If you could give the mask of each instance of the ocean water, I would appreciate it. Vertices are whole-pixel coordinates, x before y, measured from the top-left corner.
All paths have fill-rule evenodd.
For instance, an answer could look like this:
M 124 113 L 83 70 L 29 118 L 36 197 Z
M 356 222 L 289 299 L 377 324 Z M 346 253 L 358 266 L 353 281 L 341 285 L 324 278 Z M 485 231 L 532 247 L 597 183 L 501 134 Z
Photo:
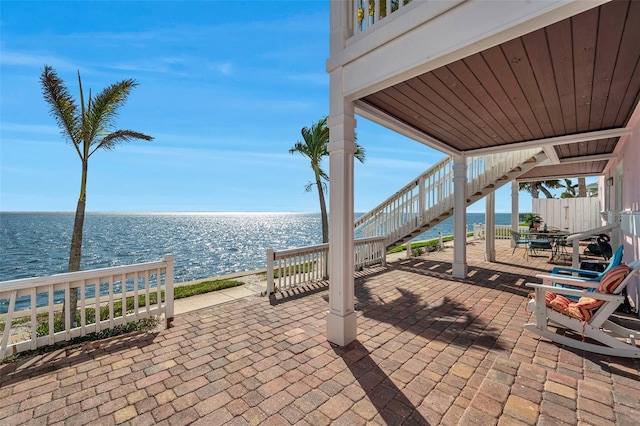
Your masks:
M 181 282 L 262 268 L 266 268 L 266 249 L 282 250 L 321 243 L 321 221 L 319 213 L 100 213 L 88 212 L 85 219 L 82 264 L 81 270 L 111 267 L 160 260 L 165 254 L 172 253 L 175 257 L 175 282 Z M 66 272 L 74 214 L 70 212 L 57 213 L 47 212 L 9 213 L 0 213 L 0 281 L 56 274 Z M 416 239 L 436 238 L 440 230 L 445 235 L 453 234 L 453 221 L 449 219 Z M 467 218 L 470 230 L 473 223 L 484 223 L 484 214 L 469 213 Z M 496 224 L 510 224 L 510 214 L 496 214 Z

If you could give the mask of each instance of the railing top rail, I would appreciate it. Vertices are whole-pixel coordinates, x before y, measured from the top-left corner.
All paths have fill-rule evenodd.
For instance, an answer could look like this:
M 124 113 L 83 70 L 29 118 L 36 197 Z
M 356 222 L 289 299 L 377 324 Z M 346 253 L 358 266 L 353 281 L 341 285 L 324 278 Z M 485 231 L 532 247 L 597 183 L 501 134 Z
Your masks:
M 367 243 L 380 241 L 384 242 L 386 238 L 387 237 L 381 236 L 383 237 L 378 236 L 376 237 L 371 237 L 355 239 L 353 244 L 365 244 Z
M 4 292 L 61 282 L 76 282 L 84 280 L 99 279 L 106 276 L 127 274 L 147 270 L 166 267 L 166 263 L 169 259 L 169 256 L 173 259 L 172 255 L 166 255 L 163 260 L 136 264 L 96 269 L 84 271 L 70 272 L 51 275 L 19 279 L 0 282 L 0 291 Z
M 293 255 L 315 251 L 327 250 L 329 246 L 328 242 L 323 244 L 313 245 L 290 249 L 282 250 L 274 250 L 276 258 L 282 258 Z M 372 242 L 380 241 L 384 241 L 386 237 L 369 237 L 363 238 L 354 239 L 354 245 L 360 244 L 364 244 Z
M 618 222 L 614 224 L 610 224 L 602 227 L 596 228 L 580 233 L 574 234 L 566 238 L 566 241 L 570 241 L 569 242 L 586 238 L 605 232 L 618 228 L 620 226 Z
M 314 245 L 282 250 L 273 250 L 277 257 L 286 257 L 292 255 L 294 255 L 305 252 L 325 250 L 329 248 L 328 242 L 323 244 Z

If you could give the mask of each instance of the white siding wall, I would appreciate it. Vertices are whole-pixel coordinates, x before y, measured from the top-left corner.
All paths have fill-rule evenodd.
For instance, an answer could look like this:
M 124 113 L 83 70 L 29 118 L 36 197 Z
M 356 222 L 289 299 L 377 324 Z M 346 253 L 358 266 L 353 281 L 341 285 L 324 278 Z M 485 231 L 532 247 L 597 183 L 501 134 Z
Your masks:
M 586 231 L 601 226 L 599 200 L 595 197 L 591 198 L 545 199 L 547 198 L 533 199 L 532 207 L 532 211 L 540 215 L 548 227 L 553 227 L 573 233 Z

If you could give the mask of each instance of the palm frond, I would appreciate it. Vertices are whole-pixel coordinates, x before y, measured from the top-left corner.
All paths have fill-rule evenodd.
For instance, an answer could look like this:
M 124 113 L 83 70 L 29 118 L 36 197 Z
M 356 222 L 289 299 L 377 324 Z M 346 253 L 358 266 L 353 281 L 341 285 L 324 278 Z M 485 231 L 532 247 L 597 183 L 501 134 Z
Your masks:
M 356 151 L 354 155 L 356 159 L 360 161 L 362 163 L 364 163 L 365 159 L 365 148 L 360 145 L 356 143 Z
M 299 153 L 304 156 L 311 157 L 311 156 L 307 148 L 307 145 L 302 143 L 299 141 L 294 144 L 294 146 L 288 152 L 292 154 Z
M 87 140 L 94 141 L 104 135 L 108 134 L 112 129 L 120 107 L 125 104 L 132 90 L 138 84 L 132 79 L 125 79 L 106 88 L 93 99 L 90 98 L 89 108 L 87 110 Z
M 40 77 L 40 81 L 42 86 L 44 99 L 50 106 L 50 115 L 52 115 L 61 129 L 61 133 L 64 139 L 77 147 L 80 142 L 81 127 L 77 113 L 77 106 L 74 99 L 70 94 L 67 88 L 52 67 L 45 65 L 42 73 Z
M 140 139 L 150 141 L 154 139 L 153 137 L 142 133 L 130 130 L 118 130 L 111 133 L 106 136 L 98 142 L 97 146 L 93 149 L 89 155 L 98 150 L 98 149 L 109 150 L 115 149 L 116 146 L 122 143 L 125 143 L 136 139 Z

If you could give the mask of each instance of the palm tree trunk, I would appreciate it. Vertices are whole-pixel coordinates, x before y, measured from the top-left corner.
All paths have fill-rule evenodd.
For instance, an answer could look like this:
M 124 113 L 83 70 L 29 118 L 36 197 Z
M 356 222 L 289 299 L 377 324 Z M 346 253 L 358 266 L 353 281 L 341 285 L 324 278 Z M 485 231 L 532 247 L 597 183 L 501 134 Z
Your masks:
M 582 177 L 580 178 L 578 178 L 578 196 L 581 197 L 585 197 L 587 196 L 586 179 L 587 178 Z
M 80 195 L 77 204 L 70 250 L 69 262 L 68 267 L 68 272 L 75 272 L 80 270 L 83 236 L 83 231 L 86 203 L 87 162 L 82 161 L 82 178 Z M 77 311 L 78 288 L 70 288 L 70 293 L 69 297 L 70 303 L 68 314 L 72 325 L 75 320 L 75 315 Z M 63 304 L 63 319 L 65 315 L 65 307 Z
M 546 198 L 553 198 L 553 196 L 548 189 L 543 186 L 544 185 L 539 185 L 538 187 L 541 192 L 543 192 Z
M 322 233 L 323 243 L 327 243 L 329 239 L 328 238 L 328 231 L 329 233 L 328 225 L 328 221 L 326 205 L 324 194 L 322 186 L 320 179 L 316 179 L 316 183 L 318 190 L 321 213 L 322 229 Z

